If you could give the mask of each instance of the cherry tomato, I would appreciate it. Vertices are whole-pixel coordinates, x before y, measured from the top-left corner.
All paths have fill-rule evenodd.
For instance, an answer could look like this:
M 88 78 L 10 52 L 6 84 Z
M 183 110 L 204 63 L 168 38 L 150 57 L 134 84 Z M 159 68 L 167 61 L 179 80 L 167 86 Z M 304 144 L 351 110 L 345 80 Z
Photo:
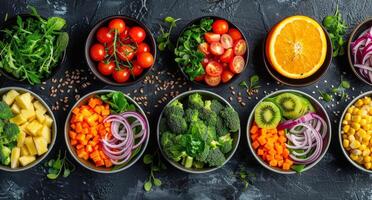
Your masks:
M 138 26 L 134 26 L 136 27 L 132 27 L 129 31 L 129 35 L 132 39 L 133 41 L 137 43 L 141 43 L 145 38 L 146 37 L 146 33 L 143 28 L 142 28 Z
M 199 82 L 203 80 L 204 80 L 205 75 L 204 74 L 199 76 L 198 76 L 194 78 L 194 80 Z
M 124 61 L 128 61 L 132 60 L 135 54 L 135 52 L 133 48 L 131 46 L 127 45 L 123 45 L 117 48 L 117 54 L 119 58 L 120 59 Z
M 234 52 L 235 55 L 237 56 L 241 56 L 245 54 L 247 50 L 247 45 L 245 40 L 241 39 L 239 40 L 235 43 L 235 44 L 233 48 Z
M 150 52 L 150 48 L 148 44 L 146 43 L 142 43 L 138 44 L 138 45 L 136 53 L 139 54 L 145 52 Z
M 210 53 L 208 49 L 209 47 L 208 43 L 205 42 L 200 44 L 199 43 L 198 50 L 204 54 L 205 55 L 209 55 Z
M 114 45 L 113 44 L 115 43 L 111 42 L 109 43 L 107 43 L 106 46 L 106 50 L 108 55 L 113 55 L 114 51 Z M 120 44 L 118 41 L 116 44 L 116 48 L 117 48 L 121 45 Z
M 205 40 L 209 43 L 215 42 L 219 42 L 220 40 L 220 36 L 221 38 L 220 34 L 213 33 L 209 32 L 205 33 L 204 36 Z
M 148 52 L 143 52 L 145 53 L 138 54 L 137 57 L 137 61 L 140 66 L 144 68 L 148 68 L 152 66 L 154 62 L 154 58 L 152 54 Z
M 204 79 L 207 85 L 212 86 L 217 86 L 221 81 L 221 76 L 213 76 L 205 75 L 205 79 Z
M 141 75 L 144 69 L 136 62 L 134 62 L 133 65 L 132 69 L 132 73 L 134 77 L 137 77 Z
M 95 61 L 101 61 L 105 58 L 106 54 L 105 51 L 105 47 L 101 44 L 97 44 L 99 43 L 92 45 L 90 49 L 90 57 Z
M 221 62 L 228 63 L 231 61 L 234 56 L 233 50 L 230 48 L 231 49 L 227 49 L 224 53 L 225 54 L 221 55 L 220 60 Z
M 96 36 L 97 40 L 101 43 L 107 43 L 112 42 L 114 38 L 114 34 L 110 31 L 111 30 L 105 27 L 100 27 L 102 28 L 99 28 L 96 34 Z
M 229 25 L 227 21 L 225 20 L 224 20 L 218 19 L 220 20 L 215 20 L 213 24 L 212 23 L 212 28 L 213 32 L 219 34 L 223 34 L 227 33 L 229 29 Z
M 223 34 L 221 37 L 221 42 L 222 46 L 226 49 L 232 48 L 233 46 L 233 40 L 231 36 L 227 34 Z
M 114 19 L 110 21 L 108 25 L 109 29 L 113 31 L 116 30 L 119 34 L 123 32 L 126 28 L 125 26 L 125 22 L 121 19 L 117 19 L 119 18 L 115 19 Z
M 210 44 L 210 52 L 214 55 L 215 55 L 219 56 L 223 54 L 225 50 L 222 46 L 223 45 L 219 42 L 214 42 Z
M 118 83 L 123 83 L 129 80 L 131 71 L 126 67 L 123 68 L 119 70 L 114 71 L 113 74 L 113 79 Z
M 242 35 L 238 29 L 234 28 L 230 28 L 228 32 L 228 34 L 232 37 L 233 41 L 236 41 L 242 39 Z
M 223 68 L 221 64 L 215 61 L 212 61 L 208 63 L 205 68 L 206 70 L 207 75 L 212 76 L 220 76 L 222 74 Z
M 201 63 L 203 66 L 204 67 L 209 63 L 210 59 L 206 57 L 204 58 L 203 59 Z
M 231 62 L 230 61 L 229 67 L 231 72 L 238 74 L 242 72 L 244 68 L 245 64 L 244 58 L 241 56 L 235 56 Z
M 225 83 L 229 81 L 233 78 L 234 74 L 230 71 L 228 70 L 226 70 L 222 72 L 221 78 L 223 83 Z
M 98 70 L 101 74 L 106 76 L 110 75 L 114 72 L 115 68 L 115 63 L 112 61 L 108 62 L 100 61 L 98 65 Z

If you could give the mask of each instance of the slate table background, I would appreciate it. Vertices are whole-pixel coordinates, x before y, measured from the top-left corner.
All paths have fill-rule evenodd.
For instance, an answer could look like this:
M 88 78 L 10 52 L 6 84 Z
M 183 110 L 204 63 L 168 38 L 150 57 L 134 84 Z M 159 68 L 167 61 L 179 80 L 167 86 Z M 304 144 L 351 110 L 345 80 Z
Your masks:
M 278 175 L 263 168 L 253 158 L 248 149 L 245 134 L 246 121 L 253 107 L 259 99 L 265 96 L 264 91 L 268 92 L 289 87 L 277 85 L 264 68 L 260 54 L 263 38 L 274 24 L 286 16 L 297 14 L 309 15 L 320 21 L 327 15 L 334 12 L 337 1 L 333 0 L 182 0 L 146 0 L 120 1 L 108 0 L 96 1 L 82 0 L 66 1 L 38 0 L 10 1 L 0 0 L 0 19 L 4 20 L 6 13 L 10 17 L 16 14 L 27 12 L 26 5 L 34 5 L 42 16 L 57 15 L 66 18 L 71 39 L 68 49 L 66 62 L 54 77 L 59 78 L 64 75 L 64 70 L 81 69 L 88 71 L 83 52 L 86 37 L 91 27 L 99 20 L 109 15 L 122 14 L 135 17 L 147 24 L 156 36 L 159 31 L 159 24 L 164 17 L 169 16 L 181 19 L 171 38 L 175 40 L 181 28 L 194 18 L 205 15 L 216 15 L 225 17 L 238 25 L 247 37 L 251 53 L 248 68 L 238 80 L 231 84 L 242 92 L 247 106 L 241 107 L 235 100 L 231 103 L 239 112 L 242 123 L 242 136 L 238 150 L 230 162 L 218 171 L 202 175 L 191 175 L 177 170 L 169 165 L 167 170 L 159 175 L 164 185 L 148 193 L 144 192 L 143 183 L 147 178 L 148 170 L 141 161 L 129 169 L 117 174 L 107 175 L 90 172 L 76 163 L 77 170 L 68 177 L 53 181 L 46 179 L 46 171 L 41 164 L 28 171 L 17 173 L 0 172 L 0 199 L 301 199 L 372 199 L 372 175 L 358 171 L 344 158 L 337 139 L 339 115 L 351 99 L 339 104 L 321 102 L 326 106 L 331 118 L 333 131 L 331 146 L 322 161 L 312 169 L 300 175 Z M 349 91 L 351 97 L 372 89 L 358 80 L 352 73 L 347 64 L 346 55 L 333 60 L 328 72 L 319 82 L 309 87 L 298 88 L 318 98 L 316 87 L 328 88 L 339 83 L 341 73 L 353 86 Z M 372 0 L 339 0 L 339 9 L 350 27 L 348 33 L 360 22 L 372 14 Z M 261 78 L 261 88 L 259 94 L 248 100 L 246 94 L 238 85 L 242 79 L 246 79 L 253 74 L 258 74 Z M 155 71 L 168 71 L 176 74 L 176 77 L 181 76 L 177 71 L 170 52 L 160 52 L 156 62 Z M 67 112 L 59 111 L 54 113 L 58 122 L 58 135 L 56 144 L 48 158 L 55 157 L 59 149 L 65 149 L 63 128 Z M 49 91 L 23 84 L 7 81 L 4 77 L 0 77 L 0 87 L 13 86 L 21 86 L 32 90 L 42 96 L 50 106 L 56 100 L 49 98 Z M 150 111 L 151 135 L 148 151 L 154 150 L 157 146 L 154 132 L 159 114 L 163 106 L 156 108 L 149 106 L 145 111 Z M 240 163 L 255 175 L 251 185 L 245 190 L 242 182 L 230 173 L 238 171 Z M 98 89 L 111 88 L 129 92 L 141 87 L 141 83 L 128 87 L 110 87 L 94 79 L 92 85 L 80 91 L 81 95 Z M 151 106 L 160 98 L 162 94 L 154 95 L 148 85 L 144 88 L 149 97 Z M 227 98 L 231 95 L 227 85 L 216 89 L 208 89 Z M 188 86 L 179 90 L 186 91 Z M 201 88 L 192 86 L 193 89 Z M 75 102 L 70 102 L 70 107 Z

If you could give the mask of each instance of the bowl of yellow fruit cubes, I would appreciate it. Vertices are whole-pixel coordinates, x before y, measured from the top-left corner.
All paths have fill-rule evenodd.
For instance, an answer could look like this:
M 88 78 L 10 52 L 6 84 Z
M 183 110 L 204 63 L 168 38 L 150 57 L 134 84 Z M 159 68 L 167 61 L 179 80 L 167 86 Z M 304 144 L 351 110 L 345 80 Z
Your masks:
M 13 172 L 22 171 L 33 167 L 43 160 L 48 154 L 52 148 L 55 142 L 57 130 L 56 123 L 53 113 L 45 102 L 36 94 L 26 89 L 14 87 L 0 88 L 0 170 L 3 170 Z
M 372 91 L 364 93 L 357 97 L 348 105 L 343 113 L 339 127 L 339 139 L 343 152 L 348 160 L 356 167 L 361 170 L 372 174 Z

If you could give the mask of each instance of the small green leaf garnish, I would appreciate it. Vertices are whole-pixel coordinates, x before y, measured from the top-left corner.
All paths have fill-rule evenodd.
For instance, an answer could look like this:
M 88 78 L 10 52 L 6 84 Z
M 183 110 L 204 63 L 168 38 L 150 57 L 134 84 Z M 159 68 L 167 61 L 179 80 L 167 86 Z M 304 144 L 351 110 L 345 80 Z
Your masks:
M 333 97 L 332 95 L 322 90 L 318 90 L 319 93 L 325 102 L 329 102 L 332 101 Z
M 291 168 L 298 173 L 300 173 L 304 170 L 305 166 L 306 165 L 300 164 L 296 164 L 298 165 L 293 165 Z
M 244 185 L 244 189 L 247 189 L 250 184 L 252 184 L 253 180 L 253 179 L 255 176 L 253 173 L 249 172 L 248 171 L 243 165 L 240 165 L 239 167 L 239 171 L 234 173 L 234 174 Z
M 152 185 L 152 183 L 150 179 L 149 181 L 145 182 L 144 187 L 145 191 L 147 192 L 151 191 Z
M 167 47 L 169 49 L 167 50 L 173 51 L 174 47 L 175 46 L 171 43 L 170 38 L 171 32 L 174 27 L 176 27 L 176 22 L 180 20 L 181 19 L 175 19 L 172 17 L 169 16 L 164 18 L 164 22 L 167 24 L 168 28 L 168 29 L 166 32 L 162 26 L 160 26 L 160 30 L 161 32 L 157 39 L 158 47 L 158 48 L 160 51 L 164 51 Z
M 66 150 L 62 159 L 61 157 L 61 152 L 60 150 L 56 159 L 52 159 L 45 163 L 44 165 L 47 167 L 48 167 L 48 171 L 47 178 L 52 180 L 56 179 L 62 174 L 63 177 L 66 178 L 75 170 L 75 166 L 67 159 L 66 154 Z
M 262 87 L 259 84 L 259 76 L 257 75 L 252 75 L 249 80 L 249 86 L 246 81 L 242 81 L 239 85 L 245 88 L 246 88 L 247 94 L 250 96 L 258 92 L 258 88 Z
M 162 183 L 160 179 L 155 177 L 155 172 L 159 172 L 166 169 L 166 168 L 165 164 L 161 161 L 161 156 L 160 156 L 158 151 L 157 151 L 153 154 L 147 154 L 143 157 L 143 161 L 145 165 L 149 165 L 150 167 L 150 172 L 149 176 L 144 184 L 144 188 L 146 192 L 150 192 L 153 186 L 154 186 L 158 187 L 162 185 Z

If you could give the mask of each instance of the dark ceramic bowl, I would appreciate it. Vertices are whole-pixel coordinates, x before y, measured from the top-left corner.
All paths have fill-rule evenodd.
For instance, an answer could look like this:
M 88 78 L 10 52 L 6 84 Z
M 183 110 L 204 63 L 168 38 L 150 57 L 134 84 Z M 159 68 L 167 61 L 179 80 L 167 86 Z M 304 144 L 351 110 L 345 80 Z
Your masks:
M 52 150 L 54 146 L 57 136 L 57 122 L 52 111 L 46 102 L 38 95 L 30 90 L 24 88 L 16 87 L 6 87 L 0 89 L 0 97 L 1 97 L 9 91 L 14 90 L 22 94 L 25 93 L 29 93 L 36 99 L 45 107 L 47 111 L 46 113 L 53 119 L 53 123 L 51 127 L 51 142 L 48 146 L 48 151 L 44 154 L 40 156 L 37 157 L 36 160 L 29 164 L 25 166 L 24 167 L 20 166 L 16 168 L 11 168 L 10 166 L 6 166 L 0 165 L 0 170 L 11 172 L 18 172 L 22 171 L 27 170 L 34 167 L 43 161 L 49 154 Z
M 160 139 L 160 123 L 163 116 L 164 110 L 163 108 L 163 110 L 159 117 L 157 127 L 157 142 L 161 153 L 166 160 L 172 165 L 178 169 L 185 172 L 197 174 L 200 174 L 214 171 L 222 167 L 230 160 L 236 151 L 238 147 L 240 139 L 241 132 L 241 128 L 235 133 L 231 135 L 231 136 L 233 140 L 233 146 L 232 150 L 228 153 L 226 155 L 226 159 L 224 163 L 220 166 L 216 167 L 210 167 L 198 169 L 192 168 L 186 168 L 178 162 L 176 162 L 169 158 L 168 157 L 163 150 Z M 188 91 L 181 94 L 172 99 L 164 108 L 168 106 L 169 105 L 176 100 L 180 100 L 181 101 L 191 95 L 195 93 L 199 93 L 203 98 L 208 99 L 215 99 L 222 103 L 224 106 L 228 106 L 232 107 L 224 98 L 212 92 L 204 90 L 191 90 L 193 91 Z
M 363 32 L 372 27 L 372 18 L 369 18 L 359 24 L 352 32 L 347 44 L 347 54 L 349 65 L 354 73 L 360 80 L 369 85 L 372 86 L 372 83 L 368 81 L 363 77 L 360 74 L 353 65 L 354 64 L 354 60 L 352 55 L 351 54 L 351 43 L 357 39 Z
M 272 67 L 266 55 L 266 37 L 263 43 L 262 54 L 263 59 L 264 63 L 265 66 L 270 75 L 276 80 L 283 84 L 295 87 L 302 87 L 310 85 L 315 83 L 319 81 L 322 76 L 326 73 L 330 65 L 332 59 L 333 51 L 332 43 L 330 39 L 329 35 L 325 28 L 322 25 L 322 28 L 325 34 L 327 46 L 327 50 L 326 57 L 321 67 L 312 75 L 306 78 L 302 79 L 293 79 L 283 76 Z
M 293 174 L 297 173 L 294 170 L 286 171 L 276 167 L 272 167 L 261 158 L 256 152 L 252 145 L 252 141 L 250 135 L 250 130 L 254 121 L 254 112 L 257 107 L 257 105 L 263 101 L 268 98 L 273 97 L 282 93 L 289 92 L 297 94 L 302 96 L 308 99 L 314 107 L 318 115 L 322 117 L 325 121 L 327 125 L 328 129 L 324 141 L 322 152 L 315 162 L 310 164 L 306 165 L 301 173 L 307 171 L 316 165 L 323 158 L 327 151 L 330 145 L 331 139 L 331 123 L 328 115 L 322 104 L 310 95 L 300 91 L 288 89 L 289 90 L 280 90 L 272 93 L 266 96 L 258 102 L 252 111 L 249 117 L 247 124 L 246 135 L 248 143 L 249 148 L 251 152 L 255 158 L 262 166 L 271 171 L 276 173 L 283 174 Z
M 181 65 L 177 63 L 179 69 L 182 73 L 186 80 L 188 80 L 194 84 L 200 86 L 206 86 L 212 88 L 214 88 L 219 87 L 223 85 L 230 84 L 236 80 L 237 80 L 240 75 L 243 74 L 243 73 L 246 68 L 248 64 L 249 58 L 249 50 L 250 50 L 247 38 L 245 37 L 244 33 L 240 28 L 230 21 L 224 18 L 216 16 L 202 16 L 204 17 L 200 17 L 193 20 L 185 26 L 179 34 L 176 46 L 177 48 L 179 45 L 179 39 L 182 34 L 192 25 L 195 24 L 199 24 L 201 19 L 206 18 L 210 18 L 216 20 L 221 19 L 227 21 L 229 25 L 229 28 L 236 28 L 241 34 L 243 38 L 246 42 L 247 46 L 247 51 L 245 55 L 243 56 L 245 60 L 245 65 L 243 71 L 239 74 L 235 74 L 233 78 L 228 82 L 226 83 L 222 83 L 222 81 L 219 85 L 215 86 L 210 86 L 203 82 L 193 81 L 190 80 L 188 75 L 184 72 L 182 67 Z
M 126 86 L 131 85 L 143 79 L 150 70 L 154 65 L 156 61 L 156 57 L 157 51 L 156 42 L 149 28 L 145 24 L 138 20 L 134 18 L 122 15 L 113 15 L 115 16 L 110 16 L 103 19 L 96 23 L 90 32 L 86 40 L 85 47 L 85 58 L 88 65 L 90 69 L 97 78 L 107 84 L 115 86 Z M 146 34 L 146 38 L 144 41 L 150 46 L 151 52 L 154 58 L 154 64 L 150 67 L 144 70 L 140 76 L 133 80 L 131 76 L 128 82 L 123 83 L 119 83 L 115 82 L 111 76 L 105 76 L 100 73 L 97 68 L 98 62 L 91 59 L 89 54 L 90 48 L 93 44 L 98 43 L 96 39 L 96 33 L 100 27 L 108 25 L 109 21 L 116 18 L 124 19 L 125 24 L 130 27 L 135 26 L 139 26 L 145 30 Z
M 17 17 L 19 16 L 24 20 L 28 18 L 32 18 L 36 19 L 36 17 L 32 15 L 28 14 L 22 14 L 15 16 L 8 19 L 0 25 L 0 30 L 8 29 L 17 24 Z M 62 64 L 65 60 L 66 54 L 66 50 L 65 50 L 62 55 L 59 62 L 52 70 L 49 76 L 45 77 L 46 78 L 41 79 L 41 82 L 48 80 L 56 74 Z M 15 77 L 11 74 L 3 70 L 5 69 L 1 68 L 0 67 L 0 72 L 3 76 L 12 81 L 14 81 L 28 83 L 28 81 L 26 80 L 20 80 Z M 4 33 L 2 32 L 0 32 L 0 39 L 2 39 L 4 35 Z
M 70 153 L 75 160 L 81 165 L 87 169 L 98 173 L 107 174 L 120 172 L 126 170 L 137 162 L 145 151 L 149 141 L 150 135 L 150 131 L 149 122 L 144 112 L 140 106 L 131 98 L 128 95 L 124 94 L 125 98 L 127 99 L 129 103 L 133 104 L 135 107 L 137 112 L 141 113 L 147 123 L 147 127 L 148 133 L 147 137 L 141 146 L 137 154 L 136 154 L 124 165 L 120 167 L 116 168 L 112 168 L 98 167 L 94 165 L 94 163 L 89 160 L 80 159 L 77 155 L 76 149 L 71 144 L 69 136 L 70 124 L 70 120 L 72 116 L 72 111 L 75 107 L 87 104 L 87 100 L 98 95 L 101 95 L 112 92 L 116 92 L 113 90 L 98 90 L 87 94 L 77 101 L 70 111 L 65 122 L 64 131 L 64 135 L 67 148 Z

